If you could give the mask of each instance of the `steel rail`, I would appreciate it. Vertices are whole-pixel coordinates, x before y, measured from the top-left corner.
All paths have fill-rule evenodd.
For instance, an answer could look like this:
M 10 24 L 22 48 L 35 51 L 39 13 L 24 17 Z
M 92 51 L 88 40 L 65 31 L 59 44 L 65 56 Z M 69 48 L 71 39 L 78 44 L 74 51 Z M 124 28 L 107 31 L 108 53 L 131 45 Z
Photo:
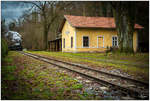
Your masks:
M 34 55 L 39 57 L 44 58 L 55 61 L 63 63 L 74 66 L 76 66 L 86 69 L 91 70 L 96 72 L 101 73 L 115 77 L 122 79 L 128 80 L 129 81 L 138 83 L 148 87 L 149 85 L 149 83 L 142 81 L 134 79 L 133 79 L 119 75 L 117 75 L 110 73 L 105 72 L 97 69 L 93 69 L 93 68 L 88 66 L 88 67 L 83 65 L 72 63 L 67 62 L 59 60 L 53 59 L 48 57 L 40 56 L 42 55 L 33 54 L 26 52 L 29 54 Z
M 79 74 L 84 76 L 95 80 L 99 83 L 101 84 L 104 83 L 103 85 L 106 85 L 104 86 L 108 85 L 118 88 L 131 94 L 131 96 L 133 96 L 135 98 L 142 99 L 138 96 L 140 96 L 140 92 L 137 90 L 124 87 L 120 85 L 117 85 L 113 83 L 103 80 L 100 79 L 95 77 L 81 72 L 68 68 L 64 66 L 59 65 L 55 63 L 48 61 L 46 61 L 49 60 L 53 60 L 59 62 L 65 63 L 65 64 L 83 67 L 83 66 L 78 65 L 62 61 L 48 58 L 46 57 L 41 56 L 29 53 L 19 52 L 23 54 L 39 60 L 45 62 L 59 67 L 64 68 L 68 70 Z M 84 69 L 86 69 L 93 70 L 94 71 L 103 73 L 104 72 L 94 69 L 95 70 L 92 69 L 88 67 L 84 67 Z M 113 76 L 115 75 L 114 74 L 109 74 Z M 114 76 L 119 77 L 120 78 L 118 75 L 116 75 Z M 141 84 L 141 81 L 138 81 L 138 83 L 140 82 Z M 44 59 L 48 59 L 46 60 L 45 61 Z M 120 77 L 123 78 L 126 78 L 124 77 Z M 108 74 L 110 73 L 105 73 Z M 136 81 L 137 83 L 137 80 L 135 80 Z M 40 58 L 44 58 L 42 59 Z M 134 80 L 133 78 L 132 80 Z

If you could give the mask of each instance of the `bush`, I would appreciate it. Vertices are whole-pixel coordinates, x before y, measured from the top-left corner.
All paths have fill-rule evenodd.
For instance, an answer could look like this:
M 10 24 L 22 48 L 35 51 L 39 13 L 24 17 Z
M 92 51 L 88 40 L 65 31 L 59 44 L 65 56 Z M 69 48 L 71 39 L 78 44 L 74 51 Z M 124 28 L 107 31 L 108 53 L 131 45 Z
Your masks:
M 118 47 L 110 47 L 110 51 L 113 53 L 120 53 L 121 52 Z
M 108 47 L 107 45 L 107 48 L 106 53 L 112 52 L 113 53 L 120 52 L 120 51 L 118 47 Z
M 8 47 L 7 43 L 3 38 L 1 41 L 1 55 L 3 59 L 8 53 Z

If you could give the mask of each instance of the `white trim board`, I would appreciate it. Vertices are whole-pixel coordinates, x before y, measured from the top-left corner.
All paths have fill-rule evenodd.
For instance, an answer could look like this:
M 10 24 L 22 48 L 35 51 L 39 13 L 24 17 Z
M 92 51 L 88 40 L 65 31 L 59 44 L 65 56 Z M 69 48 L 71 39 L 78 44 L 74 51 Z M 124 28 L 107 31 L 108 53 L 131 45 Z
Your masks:
M 98 48 L 96 47 L 76 47 L 79 48 Z M 98 49 L 103 48 L 108 48 L 106 47 L 101 47 Z
M 75 51 L 77 46 L 76 45 L 76 33 L 77 35 L 76 31 L 76 27 L 75 29 L 75 36 L 74 41 L 75 39 L 74 43 Z

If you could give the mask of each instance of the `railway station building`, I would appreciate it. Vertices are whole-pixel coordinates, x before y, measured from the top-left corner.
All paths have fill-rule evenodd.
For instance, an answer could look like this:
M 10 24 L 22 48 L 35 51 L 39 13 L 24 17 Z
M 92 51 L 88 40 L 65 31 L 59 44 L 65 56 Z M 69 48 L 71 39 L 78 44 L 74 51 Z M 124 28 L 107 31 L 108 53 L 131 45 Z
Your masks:
M 107 47 L 118 47 L 118 39 L 114 18 L 112 17 L 92 17 L 78 16 L 68 15 L 64 15 L 64 19 L 59 30 L 61 33 L 59 38 L 53 41 L 49 42 L 50 50 L 66 52 L 105 52 L 107 49 Z M 134 52 L 136 52 L 138 48 L 138 30 L 143 28 L 141 25 L 137 24 L 134 25 L 135 30 L 133 34 L 133 48 Z

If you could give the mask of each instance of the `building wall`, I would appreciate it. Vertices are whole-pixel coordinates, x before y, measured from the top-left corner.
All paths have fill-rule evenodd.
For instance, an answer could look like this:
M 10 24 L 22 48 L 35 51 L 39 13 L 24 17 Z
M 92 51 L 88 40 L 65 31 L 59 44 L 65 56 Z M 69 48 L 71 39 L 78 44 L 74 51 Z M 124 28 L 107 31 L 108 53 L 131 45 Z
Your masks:
M 62 30 L 62 52 L 102 52 L 106 51 L 107 47 L 108 45 L 108 47 L 112 46 L 112 38 L 113 36 L 117 36 L 117 31 L 116 31 L 113 29 L 97 29 L 83 28 L 85 29 L 81 28 L 75 28 L 71 26 L 68 22 L 69 21 L 66 21 Z M 133 35 L 133 48 L 136 53 L 137 47 L 137 42 L 138 44 L 137 35 L 137 31 L 135 31 Z M 89 38 L 89 46 L 88 48 L 84 48 L 83 45 L 83 36 L 88 36 Z M 98 36 L 102 36 L 103 38 L 104 47 L 100 47 L 99 49 L 98 45 Z M 73 38 L 73 48 L 71 48 L 71 35 Z M 65 37 L 65 49 L 63 46 L 63 40 Z M 69 34 L 66 34 L 67 31 L 69 31 Z
M 112 46 L 112 36 L 116 36 L 117 35 L 115 31 L 110 29 L 77 29 L 77 50 L 78 52 L 93 51 L 100 51 L 102 52 L 106 50 L 107 48 L 108 45 L 109 47 Z M 83 48 L 82 44 L 83 36 L 88 36 L 89 38 L 89 48 Z M 98 36 L 99 36 L 103 37 L 103 41 L 104 47 L 102 47 L 98 48 Z
M 97 51 L 102 52 L 106 50 L 108 45 L 108 47 L 112 46 L 112 38 L 113 36 L 117 36 L 117 31 L 116 31 L 112 29 L 78 29 L 76 30 L 77 44 L 77 52 L 81 52 L 92 51 L 90 52 L 95 51 Z M 137 49 L 137 44 L 138 46 L 137 42 L 138 44 L 137 40 L 138 42 L 137 35 L 137 31 L 135 31 L 133 35 L 133 48 L 136 53 Z M 89 36 L 89 48 L 84 48 L 82 44 L 83 44 L 82 39 L 83 41 L 83 36 Z M 103 38 L 104 47 L 102 47 L 98 48 L 98 36 L 102 36 Z
M 66 21 L 62 30 L 62 52 L 71 52 L 75 51 L 75 28 L 71 26 L 68 22 L 69 21 Z M 73 48 L 71 48 L 71 37 L 73 37 Z M 64 39 L 65 37 L 65 48 L 63 47 L 64 45 L 64 41 L 63 43 Z

